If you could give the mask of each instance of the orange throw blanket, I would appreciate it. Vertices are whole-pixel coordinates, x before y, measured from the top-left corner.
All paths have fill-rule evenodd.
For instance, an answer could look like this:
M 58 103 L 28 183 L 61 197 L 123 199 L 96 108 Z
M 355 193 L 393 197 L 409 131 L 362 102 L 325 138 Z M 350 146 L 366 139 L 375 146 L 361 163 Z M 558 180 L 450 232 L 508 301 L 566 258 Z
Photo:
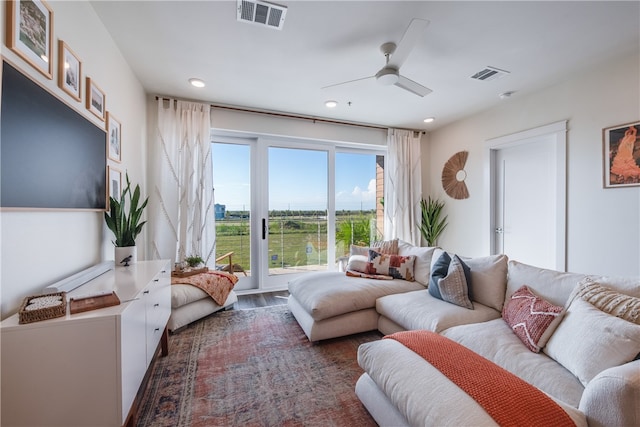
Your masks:
M 438 369 L 454 383 L 480 404 L 499 426 L 530 427 L 575 426 L 574 422 L 558 404 L 540 390 L 471 350 L 445 337 L 433 332 L 423 330 L 400 332 L 384 337 L 396 340 L 422 357 L 432 365 Z
M 172 285 L 177 284 L 186 284 L 195 286 L 207 293 L 218 305 L 223 306 L 229 294 L 234 287 L 238 279 L 235 275 L 224 272 L 216 271 L 209 271 L 191 276 L 180 278 L 176 277 L 172 277 L 171 281 Z

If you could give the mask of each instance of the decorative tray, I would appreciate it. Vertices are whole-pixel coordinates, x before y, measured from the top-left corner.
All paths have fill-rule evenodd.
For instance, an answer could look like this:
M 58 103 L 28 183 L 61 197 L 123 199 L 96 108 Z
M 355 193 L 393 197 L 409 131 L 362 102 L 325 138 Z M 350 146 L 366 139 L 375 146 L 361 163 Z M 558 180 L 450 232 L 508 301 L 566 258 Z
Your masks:
M 171 276 L 174 277 L 182 278 L 187 277 L 198 274 L 207 272 L 208 268 L 207 267 L 203 267 L 203 268 L 184 270 L 180 270 L 172 271 Z
M 48 294 L 25 297 L 19 309 L 19 324 L 25 324 L 65 316 L 67 307 L 66 292 L 57 292 Z

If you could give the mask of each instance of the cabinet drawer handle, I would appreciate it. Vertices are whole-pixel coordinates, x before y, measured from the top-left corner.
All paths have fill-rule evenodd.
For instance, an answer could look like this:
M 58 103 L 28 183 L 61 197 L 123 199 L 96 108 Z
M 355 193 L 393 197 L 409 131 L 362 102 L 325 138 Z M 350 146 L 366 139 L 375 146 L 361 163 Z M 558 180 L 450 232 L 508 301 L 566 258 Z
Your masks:
M 154 332 L 158 332 L 160 329 L 161 328 L 155 328 Z
M 159 305 L 161 304 L 158 303 L 154 304 L 154 307 L 159 307 Z
M 158 282 L 160 280 L 158 279 L 154 279 L 154 282 Z
M 149 294 L 150 291 L 149 290 L 145 290 L 144 292 L 143 290 L 143 294 Z

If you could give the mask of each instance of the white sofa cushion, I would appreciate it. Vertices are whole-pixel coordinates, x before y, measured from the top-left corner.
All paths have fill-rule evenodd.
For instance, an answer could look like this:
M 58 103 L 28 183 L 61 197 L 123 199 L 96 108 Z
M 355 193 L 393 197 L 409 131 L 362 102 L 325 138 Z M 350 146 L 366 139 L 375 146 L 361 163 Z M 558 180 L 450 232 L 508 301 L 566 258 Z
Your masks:
M 480 322 L 500 318 L 500 312 L 478 303 L 474 304 L 474 310 L 470 310 L 433 297 L 427 290 L 412 292 L 386 296 L 378 299 L 376 303 L 376 310 L 382 315 L 407 330 L 425 329 L 430 331 L 439 332 L 456 325 Z
M 577 285 L 579 281 L 588 276 L 581 274 L 561 272 L 532 266 L 512 260 L 508 264 L 508 277 L 507 284 L 506 299 L 510 298 L 513 293 L 524 285 L 528 286 L 535 294 L 555 305 L 560 305 L 564 306 L 573 290 Z
M 363 278 L 349 277 L 340 272 L 312 272 L 292 280 L 288 284 L 289 292 L 294 295 L 297 301 L 311 316 L 315 320 L 321 320 L 346 313 L 375 307 L 376 299 L 383 296 L 393 294 L 425 289 L 421 283 L 395 279 L 391 280 L 379 280 Z
M 502 310 L 505 299 L 505 294 L 507 286 L 508 256 L 502 254 L 483 257 L 471 257 L 459 256 L 471 270 L 471 285 L 473 300 L 498 311 Z M 433 267 L 444 251 L 439 248 L 435 248 L 432 258 L 431 267 L 433 270 Z
M 398 255 L 408 256 L 412 255 L 416 257 L 414 268 L 414 272 L 415 280 L 419 282 L 424 286 L 428 286 L 431 272 L 431 264 L 433 255 L 436 249 L 435 247 L 423 247 L 415 246 L 401 240 L 398 243 Z
M 592 305 L 580 298 L 576 298 L 570 304 L 564 318 L 550 339 L 543 351 L 574 374 L 585 386 L 597 375 L 606 369 L 629 362 L 640 352 L 640 326 L 600 311 Z
M 575 407 L 579 404 L 584 388 L 582 384 L 571 372 L 544 353 L 535 353 L 528 350 L 502 319 L 497 319 L 487 322 L 463 325 L 450 328 L 441 334 L 459 343 L 490 360 L 550 395 Z
M 508 259 L 506 255 L 494 255 L 483 257 L 460 257 L 471 270 L 471 283 L 473 300 L 498 311 L 502 310 L 505 299 L 505 295 L 507 286 L 507 277 Z

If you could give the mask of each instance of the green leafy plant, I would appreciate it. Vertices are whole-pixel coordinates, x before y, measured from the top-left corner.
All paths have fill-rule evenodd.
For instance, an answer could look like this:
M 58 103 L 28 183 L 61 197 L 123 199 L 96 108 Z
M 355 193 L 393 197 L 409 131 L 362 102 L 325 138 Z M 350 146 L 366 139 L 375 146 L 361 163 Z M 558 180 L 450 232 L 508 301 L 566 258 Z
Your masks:
M 436 246 L 438 238 L 447 226 L 447 216 L 442 217 L 442 211 L 444 206 L 444 202 L 434 199 L 429 196 L 427 200 L 423 199 L 421 201 L 422 221 L 420 225 L 420 230 L 423 237 L 429 247 Z
M 349 251 L 351 243 L 361 246 L 368 246 L 370 243 L 370 236 L 371 232 L 370 225 L 371 218 L 364 215 L 360 215 L 354 219 L 350 218 L 342 221 L 337 225 L 336 237 L 336 241 L 342 243 L 345 253 Z
M 137 184 L 132 192 L 131 189 L 131 184 L 127 173 L 126 176 L 126 186 L 121 193 L 120 200 L 110 197 L 110 207 L 109 211 L 105 212 L 105 219 L 107 226 L 113 233 L 115 237 L 114 246 L 121 247 L 135 246 L 135 239 L 140 233 L 146 221 L 141 221 L 143 212 L 148 202 L 148 196 L 140 205 L 140 188 Z M 127 200 L 129 205 L 128 211 L 126 207 Z
M 185 258 L 185 262 L 190 266 L 188 267 L 194 268 L 198 266 L 199 265 L 204 263 L 204 261 L 201 257 L 196 255 L 192 255 Z

